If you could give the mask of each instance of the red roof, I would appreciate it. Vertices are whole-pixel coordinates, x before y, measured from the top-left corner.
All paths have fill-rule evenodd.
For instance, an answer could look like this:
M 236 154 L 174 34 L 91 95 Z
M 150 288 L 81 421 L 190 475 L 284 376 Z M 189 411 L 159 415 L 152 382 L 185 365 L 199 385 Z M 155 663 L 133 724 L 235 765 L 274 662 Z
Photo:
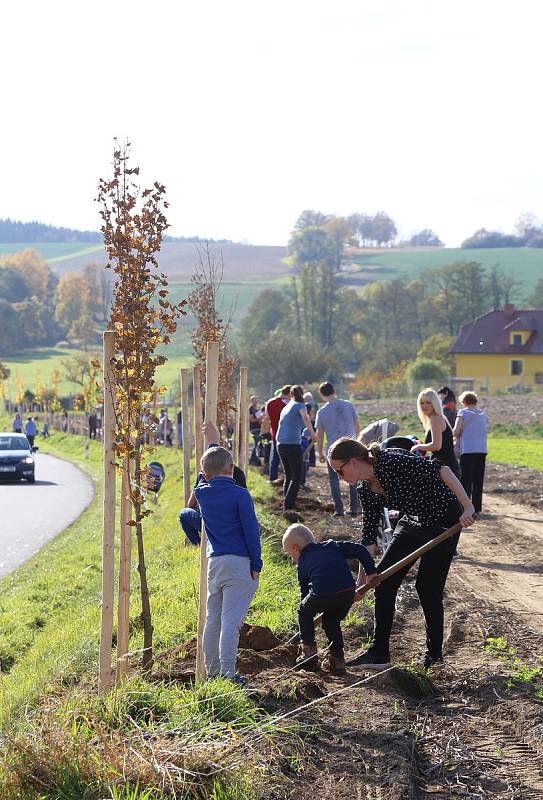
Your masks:
M 507 305 L 502 309 L 496 309 L 480 316 L 462 327 L 450 350 L 451 353 L 466 354 L 503 354 L 510 355 L 543 354 L 543 309 L 532 309 L 518 310 L 512 305 Z M 527 330 L 532 332 L 523 346 L 510 344 L 510 334 L 512 330 Z

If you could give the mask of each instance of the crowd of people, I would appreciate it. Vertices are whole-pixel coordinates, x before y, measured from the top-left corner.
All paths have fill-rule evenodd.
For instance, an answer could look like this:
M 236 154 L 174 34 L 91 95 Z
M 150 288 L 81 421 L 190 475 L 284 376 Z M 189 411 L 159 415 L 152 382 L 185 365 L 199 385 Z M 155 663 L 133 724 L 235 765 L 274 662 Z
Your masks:
M 315 615 L 320 614 L 329 649 L 324 665 L 334 674 L 343 674 L 348 667 L 380 670 L 390 665 L 390 640 L 398 590 L 411 565 L 406 566 L 381 583 L 378 575 L 459 522 L 459 527 L 470 527 L 481 508 L 486 452 L 487 418 L 474 391 L 462 392 L 459 411 L 452 391 L 447 387 L 421 390 L 415 407 L 426 435 L 408 450 L 362 443 L 357 411 L 350 401 L 338 397 L 330 380 L 319 385 L 320 404 L 299 384 L 283 386 L 262 406 L 254 395 L 247 410 L 252 443 L 250 464 L 265 464 L 270 481 L 282 484 L 284 517 L 294 522 L 283 535 L 283 549 L 296 565 L 301 595 L 298 616 L 301 649 L 298 665 L 313 668 L 318 662 L 315 635 Z M 244 472 L 233 462 L 231 449 L 219 445 L 219 431 L 211 421 L 203 422 L 205 449 L 199 474 L 188 503 L 179 513 L 180 526 L 193 546 L 200 546 L 202 523 L 207 533 L 208 577 L 207 613 L 203 641 L 205 666 L 208 677 L 221 675 L 240 685 L 246 681 L 236 670 L 236 656 L 240 630 L 256 590 L 263 565 L 258 522 Z M 359 541 L 316 541 L 313 532 L 294 515 L 298 493 L 306 487 L 307 472 L 318 462 L 326 465 L 334 518 L 346 515 L 340 481 L 348 483 L 349 515 L 362 518 Z M 426 621 L 426 650 L 422 662 L 427 669 L 443 661 L 443 591 L 459 536 L 456 532 L 421 557 L 415 585 Z M 359 589 L 375 586 L 374 631 L 372 646 L 346 663 L 341 626 Z M 377 538 L 385 509 L 395 509 L 399 515 L 392 540 L 378 562 Z M 166 409 L 162 409 L 156 427 L 156 442 L 172 447 L 174 427 Z M 18 411 L 11 425 L 14 432 L 25 433 L 32 447 L 38 431 L 36 418 L 30 416 L 25 422 Z M 88 414 L 89 438 L 96 438 L 101 423 L 94 409 Z M 354 579 L 347 561 L 359 560 L 358 578 Z
M 301 595 L 298 616 L 301 650 L 297 665 L 312 668 L 319 662 L 315 641 L 315 616 L 320 613 L 329 651 L 323 664 L 334 674 L 343 674 L 347 668 L 382 669 L 390 666 L 390 640 L 398 589 L 411 565 L 406 566 L 381 583 L 378 575 L 446 530 L 451 534 L 421 557 L 415 585 L 426 621 L 426 650 L 422 663 L 427 669 L 443 661 L 443 591 L 459 536 L 454 530 L 471 526 L 480 510 L 486 453 L 487 418 L 473 391 L 460 395 L 461 410 L 457 411 L 454 395 L 448 387 L 422 390 L 417 399 L 417 411 L 425 432 L 424 440 L 413 444 L 411 451 L 360 442 L 358 416 L 352 402 L 339 398 L 331 381 L 324 381 L 319 388 L 321 405 L 300 385 L 284 385 L 262 406 L 253 395 L 247 412 L 252 442 L 250 464 L 265 464 L 271 482 L 282 483 L 284 516 L 291 521 L 299 491 L 305 486 L 307 469 L 318 460 L 326 465 L 335 518 L 346 515 L 339 480 L 349 484 L 349 515 L 362 515 L 361 541 L 317 541 L 311 530 L 298 520 L 288 527 L 283 537 L 283 549 L 296 565 Z M 239 685 L 246 680 L 235 671 L 239 632 L 257 588 L 259 575 L 263 567 L 258 525 L 244 474 L 233 462 L 230 450 L 219 446 L 219 430 L 209 422 L 204 424 L 206 450 L 201 460 L 201 470 L 187 507 L 178 514 L 181 526 L 191 543 L 199 545 L 202 523 L 207 533 L 208 577 L 207 612 L 203 643 L 207 676 L 223 675 Z M 373 642 L 365 652 L 346 663 L 341 626 L 360 588 L 375 587 L 375 617 Z M 392 541 L 376 565 L 377 536 L 385 508 L 397 509 L 398 520 Z M 361 567 L 355 580 L 347 562 L 355 558 Z

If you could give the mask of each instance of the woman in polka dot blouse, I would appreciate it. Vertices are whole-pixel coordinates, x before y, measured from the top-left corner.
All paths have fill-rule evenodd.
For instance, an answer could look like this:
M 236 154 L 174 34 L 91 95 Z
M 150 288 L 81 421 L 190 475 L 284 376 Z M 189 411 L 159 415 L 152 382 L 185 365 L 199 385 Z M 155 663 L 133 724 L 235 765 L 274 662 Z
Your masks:
M 466 528 L 474 523 L 474 508 L 460 482 L 450 469 L 436 460 L 427 460 L 398 449 L 381 450 L 377 443 L 368 447 L 355 440 L 344 437 L 335 442 L 329 450 L 328 458 L 330 465 L 344 481 L 356 485 L 363 512 L 363 532 L 362 543 L 375 553 L 375 544 L 383 507 L 396 509 L 401 513 L 394 537 L 378 566 L 379 573 L 459 521 Z M 419 565 L 416 587 L 425 617 L 427 651 L 423 662 L 426 667 L 442 661 L 443 623 L 443 592 L 451 561 L 460 536 L 456 535 L 441 543 L 422 557 Z M 390 665 L 389 640 L 394 617 L 396 596 L 401 582 L 409 570 L 409 565 L 385 581 L 375 590 L 375 624 L 373 645 L 367 652 L 349 664 L 353 667 L 381 669 Z

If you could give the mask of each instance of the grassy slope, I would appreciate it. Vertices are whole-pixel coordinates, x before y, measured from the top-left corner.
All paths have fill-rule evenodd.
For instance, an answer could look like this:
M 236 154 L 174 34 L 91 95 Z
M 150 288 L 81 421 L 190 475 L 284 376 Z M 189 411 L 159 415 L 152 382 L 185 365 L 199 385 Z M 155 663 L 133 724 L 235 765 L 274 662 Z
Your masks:
M 24 243 L 6 244 L 0 243 L 0 255 L 9 254 L 26 249 L 31 249 L 37 251 L 44 259 L 47 263 L 55 263 L 81 256 L 90 255 L 99 251 L 103 251 L 103 246 L 98 243 L 81 242 L 47 243 L 36 243 Z
M 90 460 L 83 461 L 82 441 L 77 437 L 55 436 L 40 445 L 41 450 L 71 458 L 87 469 L 98 485 L 95 500 L 76 522 L 17 571 L 0 582 L 0 656 L 7 667 L 13 662 L 12 670 L 0 679 L 0 722 L 6 722 L 18 708 L 59 684 L 70 684 L 87 671 L 94 672 L 98 653 L 101 544 L 101 447 L 91 442 Z M 159 455 L 166 468 L 167 477 L 160 494 L 160 502 L 146 526 L 145 535 L 157 650 L 171 647 L 194 635 L 197 613 L 198 550 L 184 546 L 176 514 L 182 506 L 182 485 L 179 453 L 161 449 Z M 259 591 L 250 611 L 249 621 L 268 625 L 275 631 L 291 628 L 294 623 L 297 593 L 294 569 L 278 553 L 277 522 L 265 511 L 271 490 L 266 480 L 251 471 L 249 483 L 263 529 L 265 567 Z M 137 573 L 133 569 L 132 632 L 130 647 L 135 651 L 143 645 L 137 619 L 139 612 Z
M 456 261 L 474 261 L 482 263 L 487 268 L 497 264 L 514 274 L 515 278 L 522 281 L 524 291 L 528 291 L 541 275 L 543 264 L 543 251 L 535 248 L 462 249 L 453 248 L 419 252 L 397 251 L 371 253 L 365 252 L 348 256 L 346 262 L 362 266 L 372 265 L 388 268 L 387 271 L 363 271 L 367 277 L 371 276 L 376 280 L 383 280 L 404 277 L 417 278 L 423 269 L 441 267 Z
M 12 371 L 7 383 L 7 396 L 13 399 L 16 395 L 16 374 L 18 373 L 26 387 L 35 393 L 37 374 L 39 370 L 45 386 L 51 388 L 51 374 L 56 369 L 63 375 L 62 361 L 76 355 L 84 355 L 90 359 L 93 355 L 90 350 L 86 352 L 77 350 L 52 347 L 37 348 L 2 358 L 2 362 Z M 81 388 L 64 380 L 60 384 L 60 394 L 80 393 Z

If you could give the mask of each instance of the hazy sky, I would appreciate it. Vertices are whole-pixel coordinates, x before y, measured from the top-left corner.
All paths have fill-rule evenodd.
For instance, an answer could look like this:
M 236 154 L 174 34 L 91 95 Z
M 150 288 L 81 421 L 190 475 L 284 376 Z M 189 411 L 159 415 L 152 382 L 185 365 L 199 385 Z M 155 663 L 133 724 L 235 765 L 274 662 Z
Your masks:
M 94 0 L 86 3 L 63 0 L 27 0 L 23 3 L 3 3 L 0 11 L 3 120 L 0 135 L 0 216 L 89 229 L 100 226 L 94 197 L 99 176 L 109 176 L 113 136 L 128 137 L 144 177 L 167 184 L 172 234 L 224 237 L 260 244 L 284 244 L 299 213 L 307 207 L 338 214 L 386 210 L 396 221 L 402 235 L 430 226 L 452 247 L 480 226 L 510 230 L 519 214 L 528 210 L 542 216 L 542 6 L 539 0 L 325 0 L 219 0 L 155 0 Z

